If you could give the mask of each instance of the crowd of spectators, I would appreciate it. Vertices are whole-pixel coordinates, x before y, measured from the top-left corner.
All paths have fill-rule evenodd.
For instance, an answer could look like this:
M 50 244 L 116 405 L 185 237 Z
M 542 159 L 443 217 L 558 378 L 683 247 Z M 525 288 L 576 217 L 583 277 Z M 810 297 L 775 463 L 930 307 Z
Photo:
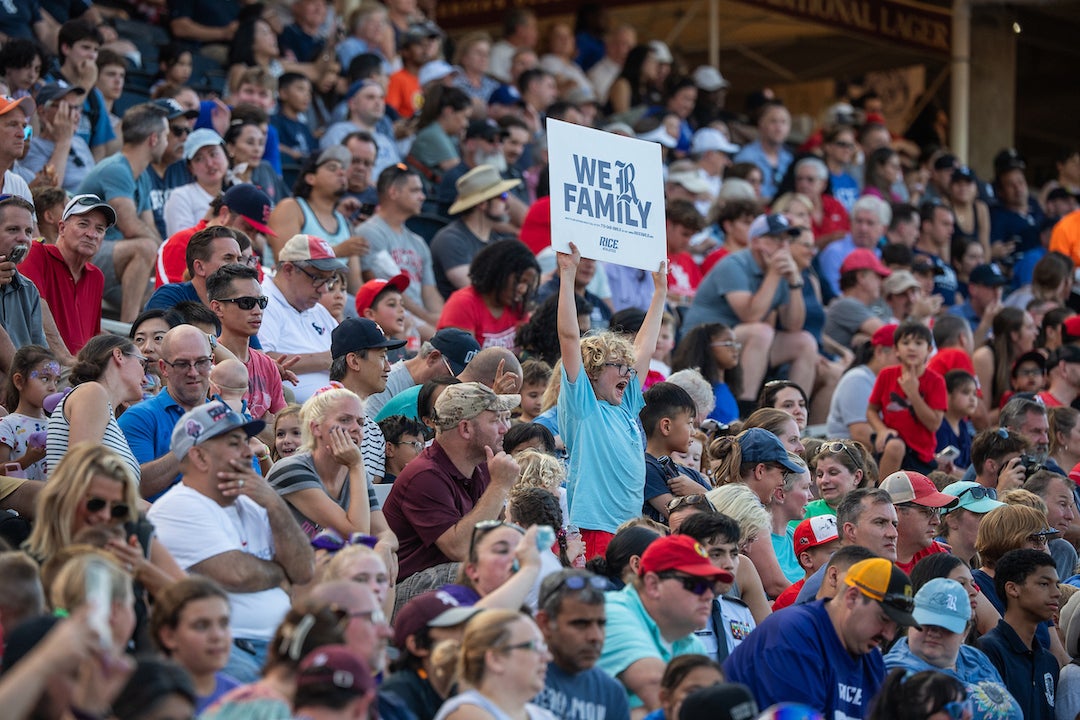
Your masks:
M 571 27 L 517 7 L 506 11 L 498 40 L 481 31 L 448 37 L 429 4 L 407 1 L 222 3 L 211 1 L 0 2 L 0 405 L 0 626 L 3 632 L 0 714 L 14 719 L 265 718 L 428 720 L 696 720 L 700 718 L 1071 718 L 1080 714 L 1080 315 L 1073 283 L 1080 256 L 1080 150 L 1062 151 L 1054 180 L 1035 192 L 1023 154 L 1002 149 L 985 179 L 945 148 L 895 136 L 873 91 L 836 98 L 812 133 L 795 138 L 791 112 L 772 90 L 744 88 L 745 108 L 727 108 L 729 80 L 589 2 Z M 551 238 L 548 118 L 659 144 L 664 161 L 666 260 L 650 272 L 582 256 L 574 238 Z

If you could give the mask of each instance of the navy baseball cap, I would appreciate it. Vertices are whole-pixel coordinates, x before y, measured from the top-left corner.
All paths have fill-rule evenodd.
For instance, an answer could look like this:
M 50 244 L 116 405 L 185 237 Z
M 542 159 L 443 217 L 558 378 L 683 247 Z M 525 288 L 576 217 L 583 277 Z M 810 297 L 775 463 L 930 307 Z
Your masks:
M 481 349 L 473 335 L 459 328 L 445 328 L 435 333 L 430 341 L 433 347 L 441 353 L 455 376 L 460 374 Z
M 763 214 L 754 219 L 749 229 L 749 239 L 753 239 L 764 236 L 775 236 L 788 235 L 795 238 L 801 234 L 801 229 L 791 226 L 786 217 L 780 214 Z
M 1008 285 L 1010 281 L 1002 272 L 995 262 L 977 266 L 971 272 L 969 278 L 969 284 L 973 284 L 990 287 L 998 287 Z
M 332 331 L 331 356 L 335 359 L 360 350 L 384 348 L 389 349 L 396 349 L 404 346 L 407 341 L 388 338 L 377 323 L 367 318 L 347 318 Z
M 199 117 L 199 111 L 194 109 L 188 111 L 174 99 L 170 98 L 160 98 L 150 103 L 163 110 L 167 113 L 167 119 L 171 120 L 182 116 L 191 119 Z
M 739 434 L 736 438 L 739 445 L 744 463 L 762 463 L 775 462 L 791 472 L 796 473 L 805 473 L 806 468 L 798 465 L 789 458 L 788 451 L 776 435 L 762 428 L 750 428 Z
M 62 86 L 56 83 L 50 83 L 42 86 L 36 93 L 35 98 L 37 105 L 41 107 L 52 101 L 70 94 L 74 94 L 81 98 L 86 92 L 84 88 L 74 85 Z
M 488 105 L 525 105 L 518 90 L 511 85 L 502 85 L 493 92 L 488 101 Z

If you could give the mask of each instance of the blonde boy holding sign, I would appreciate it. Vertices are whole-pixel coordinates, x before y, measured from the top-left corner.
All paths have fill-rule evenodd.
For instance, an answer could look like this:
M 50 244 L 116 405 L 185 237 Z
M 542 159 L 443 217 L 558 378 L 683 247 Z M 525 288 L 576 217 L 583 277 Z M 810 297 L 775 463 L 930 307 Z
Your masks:
M 557 253 L 560 282 L 558 312 L 558 332 L 562 362 L 562 387 L 558 402 L 558 418 L 561 436 L 569 452 L 568 495 L 570 514 L 569 523 L 579 527 L 586 546 L 586 558 L 603 553 L 621 522 L 640 514 L 645 480 L 644 454 L 637 418 L 644 404 L 640 379 L 648 372 L 650 359 L 659 335 L 667 293 L 667 264 L 664 260 L 653 274 L 654 293 L 644 321 L 632 345 L 626 338 L 612 332 L 601 332 L 581 339 L 574 297 L 574 280 L 581 255 L 575 244 L 569 243 L 570 253 Z

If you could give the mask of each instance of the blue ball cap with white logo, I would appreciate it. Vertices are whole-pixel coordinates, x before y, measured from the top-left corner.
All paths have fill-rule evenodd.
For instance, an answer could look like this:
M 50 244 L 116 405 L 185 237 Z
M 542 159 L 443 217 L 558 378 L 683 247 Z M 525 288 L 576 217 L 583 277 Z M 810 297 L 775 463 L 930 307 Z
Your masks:
M 250 420 L 232 410 L 229 406 L 220 401 L 212 401 L 199 406 L 184 414 L 176 423 L 171 437 L 171 450 L 176 457 L 183 460 L 191 448 L 236 429 L 242 429 L 248 437 L 256 435 L 265 428 L 266 424 L 263 420 Z

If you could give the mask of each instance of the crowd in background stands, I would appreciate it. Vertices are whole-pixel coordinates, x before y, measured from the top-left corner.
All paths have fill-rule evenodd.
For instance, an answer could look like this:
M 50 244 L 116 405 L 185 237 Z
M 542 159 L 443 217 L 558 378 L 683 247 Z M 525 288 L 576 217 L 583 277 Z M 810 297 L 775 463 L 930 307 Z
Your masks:
M 5 380 L 0 421 L 0 528 L 1 706 L 8 718 L 301 718 L 649 720 L 712 718 L 1070 718 L 1080 714 L 1080 574 L 1080 296 L 1072 291 L 1080 250 L 1080 151 L 1062 150 L 1055 179 L 1032 191 L 1024 155 L 1005 148 L 982 179 L 947 149 L 933 111 L 896 138 L 875 93 L 856 89 L 829 101 L 819 128 L 794 138 L 790 110 L 768 89 L 742 88 L 744 108 L 726 107 L 729 80 L 587 3 L 572 26 L 510 8 L 497 41 L 483 31 L 449 37 L 417 0 L 240 2 L 0 2 L 0 368 Z M 552 249 L 546 121 L 551 118 L 660 144 L 664 159 L 666 261 L 650 272 L 582 257 L 574 242 Z

